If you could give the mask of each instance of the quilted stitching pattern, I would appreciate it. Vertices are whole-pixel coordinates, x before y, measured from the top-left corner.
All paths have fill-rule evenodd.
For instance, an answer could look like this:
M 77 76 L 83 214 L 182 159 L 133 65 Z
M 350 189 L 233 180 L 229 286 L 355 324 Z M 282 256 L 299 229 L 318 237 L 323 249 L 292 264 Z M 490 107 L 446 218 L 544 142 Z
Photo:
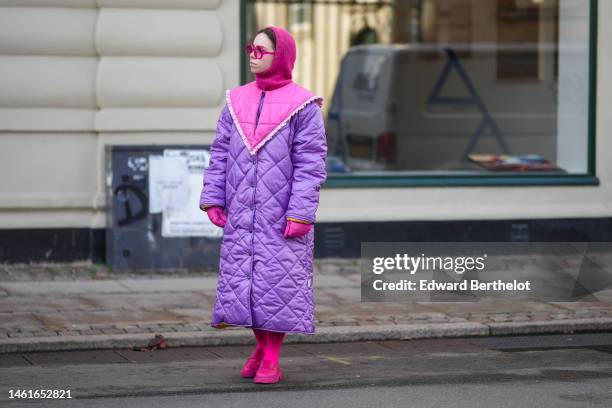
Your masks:
M 325 161 L 327 147 L 322 112 L 318 103 L 310 103 L 316 99 L 307 99 L 306 103 L 289 99 L 286 104 L 294 109 L 271 137 L 266 137 L 253 155 L 242 136 L 228 104 L 224 108 L 217 124 L 217 135 L 211 148 L 211 161 L 205 173 L 200 204 L 217 204 L 226 206 L 228 218 L 221 247 L 220 269 L 211 326 L 221 328 L 225 324 L 284 332 L 315 334 L 314 315 L 313 276 L 314 228 L 305 235 L 297 238 L 285 238 L 283 234 L 288 216 L 314 223 L 319 200 L 320 185 L 326 180 Z M 264 105 L 260 118 L 266 123 L 271 108 Z

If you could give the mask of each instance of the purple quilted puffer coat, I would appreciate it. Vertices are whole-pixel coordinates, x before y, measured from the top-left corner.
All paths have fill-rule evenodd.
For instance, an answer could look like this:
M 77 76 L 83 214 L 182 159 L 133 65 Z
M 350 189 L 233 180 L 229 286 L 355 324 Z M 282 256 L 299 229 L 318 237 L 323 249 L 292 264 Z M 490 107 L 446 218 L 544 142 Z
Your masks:
M 227 92 L 227 102 L 218 120 L 216 137 L 211 147 L 211 161 L 205 172 L 200 206 L 217 205 L 226 208 L 227 218 L 220 253 L 220 268 L 211 325 L 216 328 L 231 326 L 250 327 L 280 332 L 310 334 L 315 334 L 313 283 L 314 228 L 301 237 L 286 239 L 283 235 L 288 217 L 314 224 L 319 201 L 320 187 L 326 179 L 325 159 L 327 154 L 327 144 L 321 107 L 322 99 L 294 83 L 279 90 L 263 92 L 250 83 Z

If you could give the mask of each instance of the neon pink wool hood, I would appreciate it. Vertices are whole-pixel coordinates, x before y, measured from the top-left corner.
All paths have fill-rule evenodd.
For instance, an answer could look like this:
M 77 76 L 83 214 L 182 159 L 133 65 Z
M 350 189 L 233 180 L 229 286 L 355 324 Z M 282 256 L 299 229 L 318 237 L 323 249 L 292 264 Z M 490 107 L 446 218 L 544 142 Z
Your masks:
M 295 83 L 292 79 L 292 72 L 296 57 L 296 43 L 289 32 L 279 27 L 271 26 L 276 36 L 276 48 L 273 62 L 269 69 L 260 74 L 256 74 L 256 80 L 241 86 L 226 91 L 226 99 L 229 110 L 239 133 L 251 155 L 255 155 L 260 148 L 283 128 L 297 112 L 304 108 L 307 104 L 314 101 L 322 108 L 323 98 L 316 95 L 307 89 Z
M 268 91 L 279 88 L 292 82 L 292 73 L 296 57 L 296 44 L 294 39 L 289 32 L 279 27 L 271 26 L 270 28 L 274 31 L 276 39 L 275 55 L 272 63 L 268 70 L 261 73 L 255 74 L 257 86 L 262 90 Z

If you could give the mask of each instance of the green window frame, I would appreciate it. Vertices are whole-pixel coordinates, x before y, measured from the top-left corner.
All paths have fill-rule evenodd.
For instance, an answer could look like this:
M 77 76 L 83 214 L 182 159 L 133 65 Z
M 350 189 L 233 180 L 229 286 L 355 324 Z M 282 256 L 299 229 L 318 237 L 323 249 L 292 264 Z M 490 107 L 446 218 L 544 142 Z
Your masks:
M 323 188 L 338 188 L 373 187 L 378 188 L 385 187 L 420 187 L 485 186 L 540 186 L 599 185 L 600 181 L 596 174 L 596 98 L 597 62 L 598 0 L 590 0 L 589 27 L 589 80 L 587 146 L 587 174 L 550 175 L 542 174 L 506 174 L 442 175 L 430 174 L 409 175 L 390 172 L 384 175 L 376 174 L 363 174 L 355 175 L 351 174 L 329 173 Z M 240 7 L 241 45 L 239 54 L 241 63 L 240 76 L 240 83 L 245 85 L 247 76 L 247 64 L 246 57 L 242 51 L 246 43 L 246 0 L 241 0 Z

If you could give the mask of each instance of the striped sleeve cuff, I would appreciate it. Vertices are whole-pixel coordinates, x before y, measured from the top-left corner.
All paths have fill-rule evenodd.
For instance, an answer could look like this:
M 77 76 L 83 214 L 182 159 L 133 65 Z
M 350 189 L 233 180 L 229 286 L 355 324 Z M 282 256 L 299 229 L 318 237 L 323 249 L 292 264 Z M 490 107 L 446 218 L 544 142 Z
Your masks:
M 205 211 L 209 208 L 218 205 L 216 204 L 201 204 L 200 207 L 201 210 Z
M 298 219 L 291 217 L 287 217 L 287 219 L 292 221 L 301 223 L 306 224 L 311 224 L 310 222 Z

